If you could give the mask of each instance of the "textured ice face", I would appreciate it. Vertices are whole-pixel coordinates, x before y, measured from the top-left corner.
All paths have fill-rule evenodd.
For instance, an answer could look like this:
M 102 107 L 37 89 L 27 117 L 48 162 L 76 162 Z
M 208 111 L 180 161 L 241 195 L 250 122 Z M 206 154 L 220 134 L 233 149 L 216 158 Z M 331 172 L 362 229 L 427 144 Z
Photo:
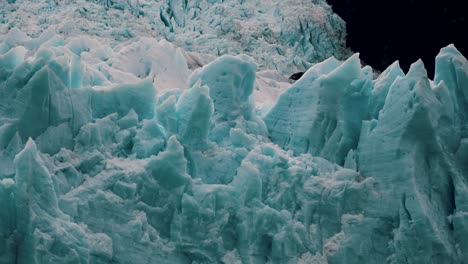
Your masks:
M 468 119 L 468 62 L 452 45 L 442 49 L 436 60 L 435 81 L 428 80 L 422 62 L 416 62 L 406 75 L 396 62 L 375 79 L 371 67 L 362 67 L 357 54 L 344 61 L 344 24 L 323 1 L 292 0 L 288 1 L 126 1 L 114 0 L 92 1 L 33 1 L 16 0 L 0 8 L 0 62 L 0 263 L 383 263 L 464 263 L 468 257 L 468 165 Z M 307 69 L 301 79 L 291 85 L 285 76 Z
M 466 92 L 468 88 L 468 62 L 452 45 L 442 49 L 436 60 L 436 82 L 429 81 L 422 61 L 414 62 L 406 76 L 396 64 L 392 65 L 373 81 L 368 68 L 361 68 L 355 55 L 342 64 L 331 60 L 313 66 L 302 79 L 281 95 L 276 106 L 264 117 L 273 141 L 284 148 L 293 150 L 296 154 L 311 153 L 356 170 L 365 178 L 371 177 L 375 182 L 373 190 L 374 197 L 367 201 L 361 222 L 348 230 L 343 226 L 339 250 L 327 261 L 339 263 L 341 258 L 351 256 L 375 263 L 380 263 L 385 260 L 391 263 L 415 263 L 446 262 L 463 263 L 468 258 L 466 254 L 467 192 L 467 177 L 465 147 L 467 134 L 466 127 Z M 358 245 L 367 245 L 374 248 L 367 252 Z
M 270 0 L 266 1 L 220 0 L 183 1 L 179 0 L 68 0 L 64 1 L 48 0 L 31 1 L 25 0 L 18 0 L 11 4 L 7 4 L 0 8 L 0 32 L 4 34 L 12 27 L 17 27 L 30 35 L 37 36 L 44 31 L 52 30 L 67 37 L 83 34 L 101 37 L 101 41 L 115 45 L 121 42 L 138 36 L 155 37 L 159 39 L 166 39 L 187 51 L 218 56 L 225 54 L 247 54 L 256 59 L 261 69 L 277 69 L 284 74 L 290 74 L 307 69 L 314 63 L 332 56 L 343 58 L 350 54 L 345 45 L 346 30 L 344 22 L 334 13 L 324 0 Z M 194 59 L 193 66 L 205 63 L 206 59 Z
M 190 75 L 186 89 L 158 89 L 158 77 L 164 74 L 166 86 L 181 80 L 163 72 L 152 74 L 161 67 L 146 63 L 146 53 L 138 52 L 143 46 L 149 50 L 172 52 L 174 57 L 178 54 L 176 48 L 168 49 L 167 44 L 146 39 L 123 44 L 119 48 L 111 49 L 88 38 L 72 39 L 66 41 L 19 38 L 21 32 L 13 31 L 4 39 L 18 46 L 7 47 L 0 58 L 2 74 L 1 93 L 1 196 L 0 245 L 2 262 L 37 263 L 107 263 L 113 261 L 124 263 L 156 262 L 160 263 L 225 262 L 259 262 L 323 258 L 321 247 L 305 232 L 314 221 L 308 211 L 322 206 L 309 204 L 309 199 L 326 189 L 343 188 L 352 180 L 357 189 L 367 189 L 367 183 L 353 181 L 358 173 L 335 165 L 323 159 L 309 156 L 295 157 L 269 142 L 267 128 L 263 120 L 256 114 L 253 95 L 257 65 L 247 56 L 223 56 Z M 167 73 L 174 65 L 181 72 L 188 71 L 186 63 L 154 57 L 153 62 L 164 62 Z M 126 59 L 132 66 L 123 64 Z
M 223 56 L 194 71 L 190 70 L 184 51 L 164 41 L 141 38 L 125 42 L 114 48 L 88 37 L 65 39 L 53 34 L 31 39 L 18 30 L 12 30 L 0 43 L 0 263 L 293 263 L 421 263 L 440 262 L 463 263 L 468 257 L 467 159 L 468 155 L 467 109 L 468 101 L 468 62 L 452 45 L 442 49 L 436 60 L 436 78 L 430 82 L 421 62 L 415 63 L 406 75 L 395 63 L 374 80 L 370 67 L 362 68 L 357 54 L 343 62 L 332 58 L 313 66 L 292 87 L 283 86 L 281 73 L 259 71 L 254 59 L 247 56 Z M 271 109 L 256 107 L 256 101 L 270 104 Z M 277 101 L 275 95 L 285 90 Z

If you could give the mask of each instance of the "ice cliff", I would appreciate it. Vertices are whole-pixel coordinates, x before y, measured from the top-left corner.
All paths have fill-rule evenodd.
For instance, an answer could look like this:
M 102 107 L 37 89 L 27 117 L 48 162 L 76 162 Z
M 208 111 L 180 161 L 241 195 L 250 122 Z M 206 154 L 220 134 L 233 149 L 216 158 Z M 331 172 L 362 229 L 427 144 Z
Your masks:
M 0 263 L 40 264 L 45 263 L 403 263 L 468 263 L 468 60 L 452 45 L 442 49 L 436 59 L 435 79 L 430 81 L 420 60 L 406 73 L 395 63 L 377 77 L 369 66 L 362 67 L 357 53 L 344 61 L 332 57 L 316 64 L 300 64 L 308 69 L 299 81 L 291 84 L 281 71 L 292 65 L 264 64 L 270 52 L 240 49 L 234 52 L 252 55 L 218 55 L 213 53 L 220 41 L 198 43 L 203 51 L 196 53 L 176 39 L 189 33 L 177 31 L 197 26 L 187 16 L 191 1 L 155 2 L 122 1 L 125 5 L 154 4 L 157 15 L 165 13 L 171 41 L 142 36 L 119 41 L 96 32 L 73 37 L 47 30 L 33 38 L 14 27 L 0 37 Z M 118 5 L 119 1 L 89 1 L 89 5 L 103 8 L 102 24 Z M 200 10 L 212 8 L 238 14 L 240 9 L 219 8 L 235 1 L 200 1 Z M 48 12 L 55 14 L 76 8 L 71 0 L 68 8 L 51 8 L 37 1 Z M 267 2 L 241 1 L 239 6 L 267 6 Z M 18 0 L 9 7 L 25 10 L 24 2 Z M 197 16 L 203 25 L 210 17 Z M 289 58 L 272 53 L 273 61 L 280 58 Z M 110 24 L 101 31 L 105 34 L 112 28 Z M 300 50 L 292 53 L 302 57 Z

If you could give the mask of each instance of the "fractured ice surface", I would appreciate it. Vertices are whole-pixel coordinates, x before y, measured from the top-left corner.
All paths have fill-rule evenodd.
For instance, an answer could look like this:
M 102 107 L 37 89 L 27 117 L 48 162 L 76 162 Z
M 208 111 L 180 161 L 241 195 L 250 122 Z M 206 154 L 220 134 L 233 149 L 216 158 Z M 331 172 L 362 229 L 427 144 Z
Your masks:
M 195 69 L 190 67 L 197 55 L 186 56 L 183 50 L 166 41 L 140 37 L 113 46 L 91 37 L 66 38 L 47 32 L 37 38 L 30 38 L 19 30 L 13 29 L 0 40 L 0 263 L 386 263 L 465 263 L 468 259 L 468 122 L 468 61 L 452 46 L 444 47 L 436 59 L 435 81 L 428 80 L 423 62 L 417 61 L 405 75 L 396 62 L 374 80 L 371 67 L 362 67 L 357 54 L 344 61 L 331 58 L 310 67 L 300 80 L 289 87 L 279 71 L 260 69 L 256 62 L 262 59 L 244 55 L 213 57 Z M 175 13 L 170 23 L 187 23 Z
M 466 231 L 467 217 L 466 207 L 468 203 L 466 158 L 463 154 L 467 135 L 466 124 L 466 92 L 468 88 L 468 62 L 452 45 L 442 49 L 436 60 L 436 82 L 429 81 L 422 61 L 414 62 L 406 76 L 397 65 L 393 64 L 376 79 L 372 80 L 369 69 L 361 68 L 355 55 L 342 64 L 332 59 L 311 67 L 303 78 L 281 95 L 278 102 L 265 118 L 273 142 L 298 154 L 311 153 L 359 171 L 360 175 L 374 180 L 373 197 L 366 202 L 361 223 L 344 232 L 343 251 L 333 257 L 353 256 L 358 259 L 363 252 L 361 245 L 368 244 L 371 250 L 361 257 L 364 262 L 379 263 L 385 259 L 391 263 L 463 263 L 468 260 Z
M 157 83 L 150 78 L 142 81 L 134 77 L 139 68 L 99 61 L 93 63 L 85 57 L 107 49 L 106 61 L 116 61 L 127 53 L 123 47 L 113 51 L 98 45 L 77 48 L 77 40 L 49 45 L 34 40 L 25 40 L 23 46 L 12 47 L 1 55 L 2 69 L 2 182 L 1 260 L 6 263 L 16 258 L 19 263 L 132 262 L 241 262 L 249 263 L 318 262 L 340 263 L 342 259 L 372 262 L 417 263 L 450 260 L 458 263 L 466 258 L 466 169 L 465 92 L 468 62 L 452 46 L 443 49 L 437 59 L 436 84 L 428 81 L 422 64 L 417 62 L 406 76 L 395 63 L 375 81 L 369 68 L 361 69 L 357 55 L 342 63 L 332 58 L 311 68 L 300 80 L 284 93 L 263 121 L 256 115 L 252 98 L 256 66 L 249 57 L 223 57 L 194 72 L 189 79 L 190 90 L 170 90 L 156 99 Z M 301 153 L 311 153 L 350 168 L 345 169 L 321 158 Z M 150 49 L 165 49 L 157 42 L 153 42 Z M 143 65 L 150 73 L 157 66 Z
M 203 0 L 199 1 L 167 0 L 156 1 L 152 0 L 43 0 L 32 1 L 25 0 L 17 0 L 10 4 L 2 4 L 0 11 L 0 33 L 5 34 L 11 27 L 17 27 L 30 35 L 39 36 L 43 31 L 54 30 L 67 37 L 82 34 L 98 36 L 105 42 L 109 42 L 114 45 L 137 36 L 164 38 L 185 49 L 191 67 L 198 67 L 205 64 L 209 58 L 208 54 L 216 56 L 227 54 L 247 54 L 254 57 L 263 69 L 277 69 L 286 74 L 291 74 L 308 68 L 311 64 L 332 56 L 345 57 L 349 52 L 345 45 L 346 30 L 344 21 L 334 13 L 324 0 L 257 0 L 253 1 L 235 0 Z

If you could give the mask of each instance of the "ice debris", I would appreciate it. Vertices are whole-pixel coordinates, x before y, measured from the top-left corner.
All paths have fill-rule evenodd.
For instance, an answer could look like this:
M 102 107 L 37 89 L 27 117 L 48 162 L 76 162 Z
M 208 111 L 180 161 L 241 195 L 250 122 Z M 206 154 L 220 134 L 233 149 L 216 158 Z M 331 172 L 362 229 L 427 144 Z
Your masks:
M 370 263 L 465 263 L 468 258 L 468 122 L 468 61 L 452 46 L 444 47 L 436 59 L 435 81 L 429 80 L 422 62 L 417 61 L 406 75 L 395 63 L 375 80 L 369 67 L 362 68 L 357 54 L 343 62 L 332 58 L 313 66 L 276 100 L 271 100 L 271 110 L 257 111 L 254 98 L 259 78 L 282 79 L 271 72 L 258 72 L 254 59 L 247 56 L 222 56 L 192 72 L 182 52 L 165 41 L 137 38 L 113 48 L 87 36 L 63 40 L 59 36 L 31 38 L 14 29 L 0 40 L 0 263 Z M 175 12 L 171 23 L 188 23 Z

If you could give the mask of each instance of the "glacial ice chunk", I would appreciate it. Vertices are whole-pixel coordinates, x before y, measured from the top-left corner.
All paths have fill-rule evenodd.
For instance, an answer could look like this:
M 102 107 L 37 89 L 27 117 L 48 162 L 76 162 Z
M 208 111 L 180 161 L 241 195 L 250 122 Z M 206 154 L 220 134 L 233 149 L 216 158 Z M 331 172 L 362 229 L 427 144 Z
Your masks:
M 272 140 L 284 148 L 292 150 L 296 153 L 310 153 L 321 156 L 342 165 L 349 151 L 357 145 L 361 123 L 367 113 L 367 105 L 371 87 L 369 78 L 361 75 L 360 60 L 356 54 L 341 64 L 334 59 L 330 59 L 309 69 L 300 80 L 296 82 L 293 86 L 281 95 L 277 103 L 266 116 L 264 120 L 268 127 Z

